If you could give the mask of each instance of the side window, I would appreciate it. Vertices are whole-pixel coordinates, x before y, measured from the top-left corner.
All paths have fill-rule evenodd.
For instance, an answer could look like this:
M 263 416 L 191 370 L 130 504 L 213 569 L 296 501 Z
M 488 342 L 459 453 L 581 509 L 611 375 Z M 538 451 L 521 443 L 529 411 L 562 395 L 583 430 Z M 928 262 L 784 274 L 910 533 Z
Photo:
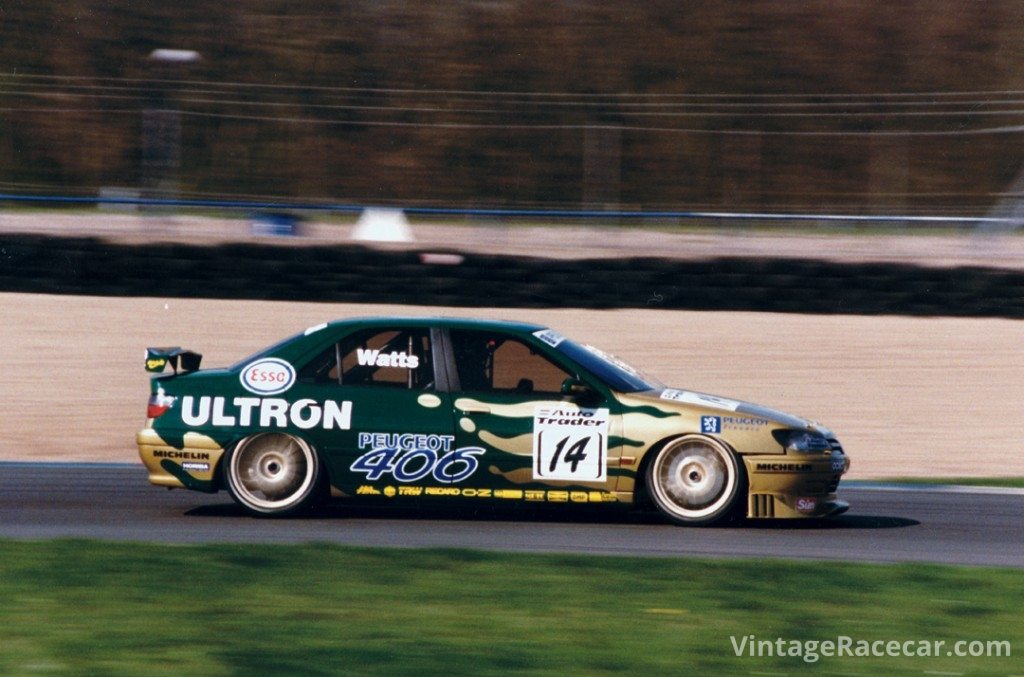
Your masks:
M 497 392 L 529 394 L 533 393 L 560 396 L 562 383 L 570 374 L 518 339 L 499 333 L 470 330 L 452 330 L 451 335 L 461 390 L 468 392 Z
M 299 376 L 300 380 L 307 383 L 328 383 L 349 386 L 379 386 L 403 389 L 431 390 L 435 387 L 429 331 L 425 329 L 373 329 L 351 335 L 334 344 L 314 359 L 301 370 Z

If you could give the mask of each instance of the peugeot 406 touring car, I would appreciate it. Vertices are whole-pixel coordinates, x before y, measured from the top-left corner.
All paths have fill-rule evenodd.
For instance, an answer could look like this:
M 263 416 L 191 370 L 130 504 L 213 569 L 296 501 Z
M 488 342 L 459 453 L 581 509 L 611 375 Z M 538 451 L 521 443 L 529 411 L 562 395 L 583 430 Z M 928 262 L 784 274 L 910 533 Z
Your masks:
M 850 462 L 833 433 L 816 423 L 756 405 L 664 385 L 594 347 L 577 343 L 553 330 L 531 324 L 457 319 L 366 318 L 336 321 L 309 328 L 225 369 L 199 369 L 201 355 L 181 348 L 148 348 L 146 370 L 159 373 L 170 366 L 174 373 L 152 377 L 147 424 L 137 435 L 138 449 L 152 484 L 212 493 L 225 488 L 239 505 L 254 516 L 296 513 L 325 498 L 363 497 L 387 501 L 428 500 L 565 503 L 623 503 L 656 507 L 668 520 L 685 525 L 707 525 L 735 515 L 757 518 L 823 517 L 842 513 L 848 506 L 836 498 L 836 489 Z

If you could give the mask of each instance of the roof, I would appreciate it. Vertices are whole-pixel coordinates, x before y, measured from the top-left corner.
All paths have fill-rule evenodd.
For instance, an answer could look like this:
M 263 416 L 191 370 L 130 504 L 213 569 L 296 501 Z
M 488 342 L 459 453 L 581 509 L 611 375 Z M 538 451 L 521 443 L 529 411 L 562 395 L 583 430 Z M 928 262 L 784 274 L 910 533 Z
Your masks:
M 337 328 L 363 326 L 368 327 L 398 324 L 410 327 L 424 327 L 435 326 L 458 329 L 496 329 L 519 333 L 530 333 L 547 328 L 541 325 L 516 321 L 469 318 L 445 317 L 374 316 L 339 319 L 328 323 L 328 327 Z
M 414 327 L 442 327 L 453 329 L 499 330 L 522 336 L 544 329 L 541 325 L 513 321 L 466 318 L 435 317 L 381 316 L 340 319 L 314 326 L 270 345 L 234 364 L 228 369 L 239 369 L 246 364 L 261 357 L 274 356 L 289 360 L 301 359 L 310 350 L 310 341 L 305 341 L 305 337 L 322 336 L 321 332 L 327 330 L 327 334 L 337 336 L 343 332 L 380 327 L 384 328 L 398 326 L 407 328 Z M 319 342 L 319 338 L 312 338 L 313 343 Z

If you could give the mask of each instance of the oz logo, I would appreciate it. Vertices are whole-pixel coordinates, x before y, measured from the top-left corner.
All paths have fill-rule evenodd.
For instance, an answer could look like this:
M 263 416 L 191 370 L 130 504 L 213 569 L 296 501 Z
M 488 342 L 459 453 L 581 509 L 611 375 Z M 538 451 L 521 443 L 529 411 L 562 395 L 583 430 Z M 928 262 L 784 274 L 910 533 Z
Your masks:
M 701 429 L 703 433 L 721 433 L 722 421 L 721 417 L 715 416 L 701 416 Z
M 558 480 L 604 482 L 607 478 L 607 465 L 608 409 L 583 409 L 567 406 L 540 406 L 535 409 L 533 441 L 533 478 L 541 480 Z

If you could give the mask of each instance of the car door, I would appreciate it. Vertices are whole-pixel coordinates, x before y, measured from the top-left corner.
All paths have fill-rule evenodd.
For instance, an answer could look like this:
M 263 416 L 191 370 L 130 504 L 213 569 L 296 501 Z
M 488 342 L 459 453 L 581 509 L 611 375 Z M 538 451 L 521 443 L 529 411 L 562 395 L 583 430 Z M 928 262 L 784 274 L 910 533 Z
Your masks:
M 399 324 L 365 328 L 345 336 L 328 346 L 300 370 L 294 396 L 351 402 L 351 421 L 349 430 L 310 431 L 318 435 L 313 441 L 324 453 L 333 487 L 344 495 L 416 495 L 425 485 L 435 483 L 433 476 L 439 462 L 453 447 L 451 398 L 440 380 L 434 357 L 436 330 L 419 326 L 403 326 Z M 459 470 L 450 463 L 449 469 Z
M 497 497 L 554 501 L 571 500 L 581 502 L 607 499 L 603 493 L 612 489 L 615 479 L 608 476 L 609 455 L 617 457 L 621 448 L 609 445 L 609 430 L 621 430 L 613 402 L 594 391 L 586 404 L 561 394 L 565 381 L 577 377 L 571 366 L 537 342 L 503 330 L 451 328 L 446 336 L 448 344 L 445 354 L 454 362 L 450 373 L 456 446 L 482 448 L 481 471 L 473 480 L 481 488 L 491 488 Z

